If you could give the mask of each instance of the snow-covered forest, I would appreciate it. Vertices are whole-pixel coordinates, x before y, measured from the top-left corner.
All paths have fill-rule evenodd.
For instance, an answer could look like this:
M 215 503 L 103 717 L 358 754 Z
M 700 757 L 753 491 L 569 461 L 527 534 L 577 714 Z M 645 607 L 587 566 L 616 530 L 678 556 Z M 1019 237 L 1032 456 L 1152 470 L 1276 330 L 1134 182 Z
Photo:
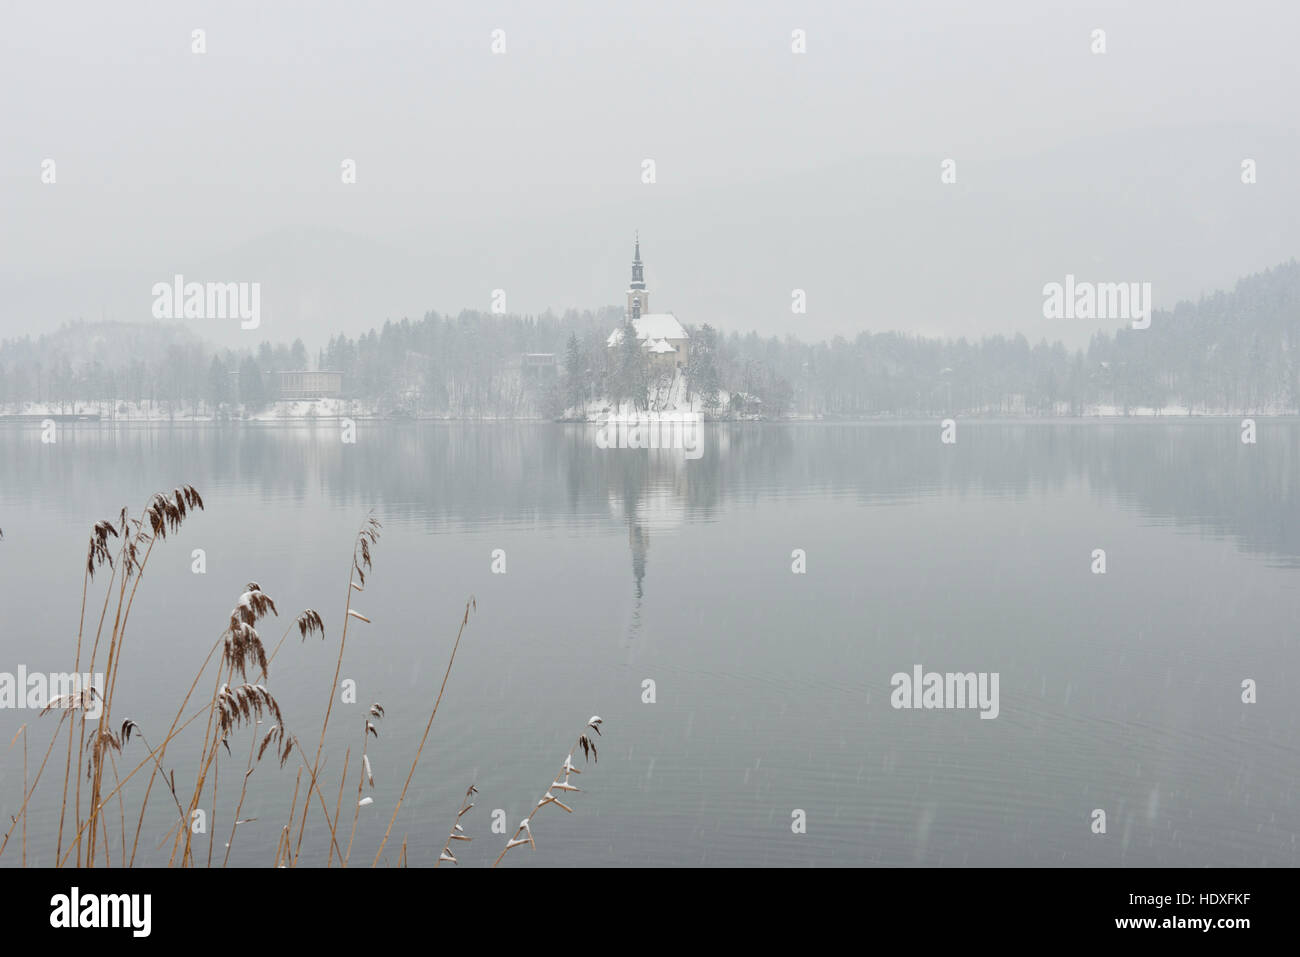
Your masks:
M 1146 410 L 1285 413 L 1300 409 L 1300 265 L 1294 261 L 1239 281 L 1234 288 L 1155 314 L 1149 329 L 1095 334 L 1087 348 L 1071 351 L 1058 342 L 991 336 L 976 341 L 931 339 L 894 332 L 872 332 L 815 343 L 715 330 L 706 324 L 687 325 L 691 347 L 685 369 L 674 377 L 655 376 L 641 351 L 607 346 L 608 334 L 624 320 L 619 308 L 532 317 L 469 312 L 390 321 L 358 338 L 335 336 L 313 356 L 303 344 L 263 343 L 245 350 L 214 350 L 182 323 L 70 323 L 55 334 L 0 342 L 0 413 L 150 408 L 171 414 L 238 417 L 265 413 L 275 406 L 274 373 L 312 368 L 343 373 L 342 397 L 365 414 L 460 417 L 573 417 L 617 401 L 651 409 L 688 406 L 717 414 L 765 417 L 972 414 L 1073 415 Z M 523 368 L 524 355 L 549 357 L 540 369 Z

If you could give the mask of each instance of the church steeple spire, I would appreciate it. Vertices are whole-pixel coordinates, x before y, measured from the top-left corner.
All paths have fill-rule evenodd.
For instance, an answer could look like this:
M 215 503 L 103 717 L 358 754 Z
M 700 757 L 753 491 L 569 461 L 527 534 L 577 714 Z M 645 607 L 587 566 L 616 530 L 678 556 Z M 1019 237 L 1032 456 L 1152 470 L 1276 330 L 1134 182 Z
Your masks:
M 630 289 L 643 290 L 646 288 L 643 274 L 643 266 L 640 254 L 639 245 L 639 230 L 636 234 L 634 258 L 632 265 L 632 280 L 629 287 Z
M 634 321 L 644 314 L 649 313 L 648 292 L 644 276 L 639 244 L 639 230 L 635 237 L 634 259 L 632 265 L 632 276 L 627 292 L 627 316 Z

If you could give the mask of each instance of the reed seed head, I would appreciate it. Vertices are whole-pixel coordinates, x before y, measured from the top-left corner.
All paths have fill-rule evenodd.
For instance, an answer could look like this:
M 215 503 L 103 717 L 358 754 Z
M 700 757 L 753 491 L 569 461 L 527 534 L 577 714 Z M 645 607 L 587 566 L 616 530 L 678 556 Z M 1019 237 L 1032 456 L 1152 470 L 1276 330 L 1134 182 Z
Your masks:
M 301 612 L 296 621 L 302 641 L 310 634 L 319 634 L 322 639 L 326 636 L 322 618 L 319 613 L 311 608 Z
M 273 600 L 254 582 L 249 582 L 231 613 L 230 622 L 224 637 L 223 661 L 239 672 L 241 678 L 246 678 L 248 665 L 253 665 L 264 674 L 268 673 L 268 661 L 264 645 L 254 624 L 269 613 L 279 615 Z
M 292 751 L 292 737 L 285 733 L 283 717 L 278 702 L 262 684 L 243 684 L 234 688 L 223 684 L 215 700 L 219 729 L 224 738 L 243 724 L 252 724 L 261 719 L 265 713 L 274 719 L 274 724 L 263 739 L 258 755 L 258 761 L 271 744 L 277 744 L 282 767 Z

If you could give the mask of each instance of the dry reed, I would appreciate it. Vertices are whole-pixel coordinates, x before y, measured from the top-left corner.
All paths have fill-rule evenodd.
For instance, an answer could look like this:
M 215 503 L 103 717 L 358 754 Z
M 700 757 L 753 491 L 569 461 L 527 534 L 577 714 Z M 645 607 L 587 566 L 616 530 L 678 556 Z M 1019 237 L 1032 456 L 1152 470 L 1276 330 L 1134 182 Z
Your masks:
M 443 850 L 434 866 L 435 870 L 445 860 L 457 865 L 459 861 L 451 850 L 451 842 L 456 841 L 471 842 L 472 838 L 465 834 L 459 820 L 475 806 L 471 797 L 478 792 L 477 786 L 471 785 L 467 790 Z
M 301 859 L 307 819 L 316 804 L 329 829 L 329 845 L 325 866 L 349 864 L 361 808 L 374 802 L 362 792 L 376 785 L 368 744 L 385 712 L 380 704 L 372 704 L 363 725 L 354 815 L 346 850 L 340 847 L 337 834 L 344 792 L 351 772 L 351 746 L 346 750 L 333 814 L 326 804 L 319 777 L 327 763 L 324 751 L 351 621 L 372 622 L 351 604 L 355 594 L 363 593 L 382 525 L 369 515 L 355 537 L 335 667 L 315 753 L 309 758 L 287 726 L 279 703 L 267 686 L 269 669 L 291 631 L 327 638 L 321 614 L 308 608 L 293 619 L 269 654 L 257 625 L 278 613 L 274 600 L 255 582 L 249 582 L 235 603 L 226 626 L 203 660 L 161 741 L 154 747 L 134 720 L 113 721 L 115 698 L 134 601 L 154 549 L 205 504 L 196 489 L 188 485 L 150 497 L 137 518 L 123 508 L 115 521 L 95 521 L 87 546 L 74 661 L 76 674 L 103 672 L 103 688 L 88 687 L 50 699 L 41 715 L 57 710 L 61 714 L 34 777 L 29 777 L 29 726 L 21 726 L 9 746 L 23 738 L 23 800 L 0 844 L 0 856 L 19 827 L 22 866 L 28 862 L 27 816 L 29 805 L 67 721 L 67 745 L 54 858 L 54 866 L 133 866 L 155 782 L 162 777 L 177 815 L 159 847 L 172 842 L 169 864 L 194 865 L 191 822 L 199 808 L 209 801 L 212 815 L 206 864 L 212 867 L 221 773 L 232 773 L 219 758 L 222 750 L 231 755 L 231 738 L 246 731 L 250 739 L 237 799 L 220 795 L 231 809 L 231 823 L 221 866 L 228 866 L 239 829 L 258 820 L 242 817 L 250 777 L 269 753 L 282 769 L 295 753 L 299 764 L 288 814 L 277 835 L 273 866 L 296 867 Z M 469 597 L 431 713 L 371 866 L 378 866 L 428 742 L 475 599 Z M 166 767 L 167 751 L 196 720 L 203 729 L 193 786 L 184 802 L 177 789 L 175 771 Z M 596 746 L 585 731 L 566 758 L 561 776 L 520 826 L 493 866 L 513 847 L 532 842 L 530 821 L 540 808 L 551 802 L 571 811 L 551 790 L 574 791 L 572 755 L 580 748 L 593 760 Z M 461 821 L 473 806 L 478 787 L 469 786 L 434 868 L 444 862 L 461 863 L 451 849 L 455 842 L 470 842 Z M 129 848 L 124 787 L 148 764 L 150 771 Z M 91 587 L 104 569 L 108 574 L 99 613 L 88 620 Z M 198 686 L 216 658 L 208 700 L 186 715 Z M 117 762 L 135 738 L 147 753 L 123 774 Z M 411 864 L 409 835 L 404 833 L 396 866 Z M 118 828 L 111 828 L 108 807 L 117 798 Z M 86 712 L 100 708 L 100 720 L 92 726 Z M 601 719 L 593 717 L 587 727 L 599 736 Z
M 573 757 L 580 746 L 586 760 L 598 761 L 597 747 L 584 730 L 568 753 L 560 770 L 564 780 L 556 778 L 541 799 L 535 805 L 528 816 L 522 820 L 516 831 L 493 863 L 493 868 L 497 867 L 508 851 L 515 847 L 528 844 L 535 850 L 536 846 L 531 827 L 531 820 L 542 807 L 552 803 L 557 805 L 568 813 L 572 813 L 572 809 L 553 795 L 552 790 L 559 790 L 567 792 L 578 792 L 582 789 L 570 782 L 570 775 L 583 773 L 573 765 Z M 600 736 L 600 726 L 604 721 L 598 716 L 591 716 L 586 727 Z M 521 839 L 520 834 L 527 834 Z

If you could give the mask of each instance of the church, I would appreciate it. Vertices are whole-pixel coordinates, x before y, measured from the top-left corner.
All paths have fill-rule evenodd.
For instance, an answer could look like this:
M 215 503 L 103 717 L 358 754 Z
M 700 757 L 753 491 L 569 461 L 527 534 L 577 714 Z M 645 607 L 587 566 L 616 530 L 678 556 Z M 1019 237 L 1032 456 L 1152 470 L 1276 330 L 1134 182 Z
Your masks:
M 638 234 L 636 238 L 631 281 L 627 290 L 626 318 L 633 324 L 642 349 L 648 354 L 652 368 L 657 372 L 672 372 L 686 367 L 689 347 L 689 335 L 672 313 L 652 313 L 649 308 L 649 294 L 644 277 L 644 269 L 640 254 Z M 623 329 L 617 328 L 607 338 L 607 347 L 616 348 L 622 340 Z

